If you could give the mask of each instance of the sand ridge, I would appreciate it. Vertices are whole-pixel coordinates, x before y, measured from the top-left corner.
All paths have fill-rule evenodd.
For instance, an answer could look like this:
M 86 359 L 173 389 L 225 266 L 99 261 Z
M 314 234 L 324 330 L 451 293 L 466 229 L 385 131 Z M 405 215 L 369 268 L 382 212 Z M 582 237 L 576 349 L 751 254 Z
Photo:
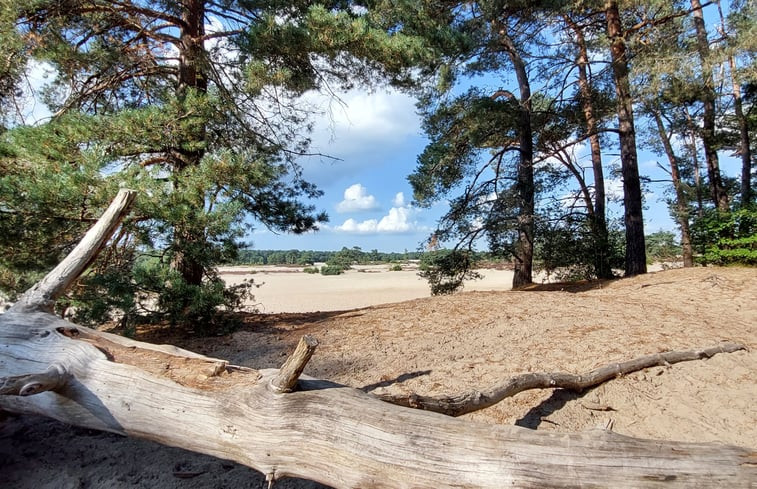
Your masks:
M 315 335 L 321 344 L 304 373 L 370 391 L 413 392 L 424 394 L 447 394 L 485 387 L 522 372 L 561 371 L 581 373 L 603 365 L 661 351 L 711 346 L 725 341 L 745 343 L 749 350 L 703 360 L 647 369 L 613 380 L 580 395 L 562 391 L 526 391 L 493 407 L 467 416 L 472 422 L 520 425 L 532 429 L 572 432 L 601 427 L 638 437 L 757 446 L 757 270 L 742 268 L 697 268 L 672 270 L 615 281 L 567 285 L 538 286 L 526 291 L 471 291 L 451 296 L 420 298 L 350 310 L 349 295 L 342 295 L 343 310 L 249 316 L 245 328 L 224 337 L 196 339 L 172 338 L 179 346 L 253 368 L 279 367 L 303 333 Z M 65 426 L 55 422 L 26 416 L 5 421 L 0 429 L 0 473 L 5 487 L 23 489 L 91 487 L 134 488 L 188 488 L 263 487 L 263 478 L 253 470 L 225 461 L 140 441 Z M 322 488 L 309 481 L 283 480 L 275 485 L 284 488 Z

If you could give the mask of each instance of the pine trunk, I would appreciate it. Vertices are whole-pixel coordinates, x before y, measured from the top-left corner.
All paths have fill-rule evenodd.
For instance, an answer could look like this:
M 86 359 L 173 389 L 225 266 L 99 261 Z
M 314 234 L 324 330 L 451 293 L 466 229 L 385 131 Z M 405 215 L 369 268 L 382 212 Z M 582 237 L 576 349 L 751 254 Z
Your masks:
M 629 276 L 646 273 L 646 257 L 642 205 L 642 194 L 638 167 L 633 110 L 633 100 L 630 87 L 628 63 L 617 1 L 611 0 L 606 3 L 605 11 L 607 26 L 607 32 L 611 42 L 612 69 L 617 95 L 620 148 L 624 195 L 626 248 L 625 275 Z
M 588 76 L 588 65 L 589 59 L 584 35 L 582 29 L 565 14 L 564 18 L 574 32 L 576 45 L 578 49 L 576 64 L 578 71 L 578 82 L 581 104 L 586 124 L 586 131 L 589 136 L 594 183 L 594 193 L 593 212 L 590 217 L 590 224 L 595 243 L 596 255 L 594 267 L 598 278 L 612 278 L 613 274 L 610 263 L 609 240 L 606 217 L 606 199 L 600 140 L 597 121 L 592 100 L 591 83 Z
M 693 15 L 697 41 L 697 50 L 700 58 L 702 77 L 702 102 L 703 106 L 702 139 L 707 167 L 711 198 L 715 206 L 721 211 L 729 211 L 729 199 L 723 183 L 720 170 L 716 144 L 715 124 L 716 120 L 716 109 L 715 105 L 716 97 L 711 70 L 709 63 L 709 46 L 702 6 L 699 0 L 690 0 Z
M 179 99 L 183 101 L 191 92 L 202 94 L 207 92 L 207 79 L 204 73 L 205 60 L 203 43 L 205 15 L 205 0 L 189 0 L 183 4 L 182 17 L 182 24 L 180 32 L 178 78 L 176 93 Z M 184 221 L 175 224 L 173 241 L 174 255 L 172 266 L 181 276 L 184 282 L 190 285 L 202 285 L 206 265 L 200 258 L 200 250 L 205 244 L 205 230 L 197 226 L 198 219 L 190 217 Z M 173 149 L 174 157 L 174 188 L 177 192 L 186 190 L 182 188 L 182 174 L 186 169 L 198 166 L 204 155 L 204 143 L 206 136 L 205 125 L 200 124 L 188 130 L 179 146 Z M 196 195 L 192 200 L 192 213 L 199 215 L 204 210 L 204 195 Z
M 681 242 L 684 267 L 694 267 L 693 253 L 689 223 L 689 216 L 688 205 L 680 175 L 678 164 L 678 160 L 675 155 L 674 151 L 658 109 L 654 108 L 653 112 L 660 139 L 662 143 L 671 168 L 671 177 L 673 182 L 676 198 L 676 217 L 678 221 L 681 232 Z
M 741 203 L 742 207 L 747 207 L 751 206 L 753 197 L 752 196 L 751 177 L 752 169 L 752 158 L 749 131 L 749 123 L 743 111 L 743 103 L 740 86 L 736 78 L 736 68 L 734 58 L 729 56 L 729 63 L 732 80 L 734 100 L 734 112 L 738 121 L 740 140 L 739 151 L 742 162 L 740 191 L 741 195 Z
M 516 191 L 519 209 L 518 222 L 518 237 L 515 245 L 514 264 L 513 288 L 518 288 L 532 283 L 532 279 L 534 244 L 534 227 L 535 193 L 533 159 L 533 138 L 531 122 L 531 115 L 532 109 L 530 84 L 525 63 L 512 40 L 505 32 L 501 30 L 501 44 L 512 62 L 519 88 L 519 112 L 518 116 L 519 162 L 517 172 Z

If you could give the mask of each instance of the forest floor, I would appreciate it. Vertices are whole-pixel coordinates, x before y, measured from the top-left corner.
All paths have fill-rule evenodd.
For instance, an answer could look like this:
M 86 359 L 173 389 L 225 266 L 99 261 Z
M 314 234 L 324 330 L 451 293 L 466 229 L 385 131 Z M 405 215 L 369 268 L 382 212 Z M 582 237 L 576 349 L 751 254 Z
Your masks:
M 530 429 L 572 432 L 600 427 L 636 437 L 722 443 L 757 448 L 757 269 L 738 268 L 699 268 L 670 270 L 616 281 L 542 285 L 523 291 L 465 292 L 451 296 L 424 298 L 351 310 L 310 313 L 287 313 L 247 316 L 243 328 L 227 336 L 191 339 L 154 331 L 139 331 L 137 339 L 171 343 L 239 365 L 257 368 L 278 367 L 303 334 L 315 335 L 321 345 L 304 373 L 374 392 L 449 394 L 487 387 L 523 372 L 556 371 L 583 373 L 594 368 L 656 352 L 709 347 L 725 341 L 743 343 L 750 350 L 717 355 L 709 359 L 647 369 L 613 380 L 579 395 L 559 390 L 526 391 L 491 408 L 467 415 L 471 422 L 517 425 Z M 124 488 L 265 488 L 262 475 L 238 464 L 148 442 L 69 426 L 27 415 L 0 422 L 0 486 L 7 489 Z M 310 481 L 284 480 L 275 483 L 277 488 L 322 488 Z

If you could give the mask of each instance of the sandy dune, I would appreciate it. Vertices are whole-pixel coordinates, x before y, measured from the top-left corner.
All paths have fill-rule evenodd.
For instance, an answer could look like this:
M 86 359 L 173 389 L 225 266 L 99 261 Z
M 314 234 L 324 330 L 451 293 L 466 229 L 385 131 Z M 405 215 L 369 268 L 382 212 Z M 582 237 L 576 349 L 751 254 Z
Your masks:
M 355 267 L 341 275 L 329 276 L 302 273 L 300 268 L 270 267 L 221 267 L 221 277 L 231 286 L 249 278 L 261 286 L 254 290 L 255 301 L 251 303 L 262 313 L 337 311 L 364 307 L 421 298 L 430 297 L 430 291 L 427 282 L 417 274 L 417 270 L 389 271 L 387 265 Z M 487 270 L 479 271 L 485 278 L 466 282 L 464 291 L 501 291 L 511 289 L 512 272 L 503 270 Z
M 717 355 L 713 358 L 648 369 L 623 376 L 581 394 L 558 390 L 525 391 L 488 409 L 465 416 L 472 422 L 515 425 L 528 429 L 573 432 L 600 427 L 636 437 L 722 443 L 757 448 L 757 270 L 751 268 L 698 268 L 665 271 L 617 281 L 535 287 L 527 291 L 468 292 L 451 296 L 428 298 L 424 283 L 411 272 L 355 273 L 337 277 L 310 276 L 300 273 L 255 273 L 254 278 L 267 282 L 258 295 L 268 308 L 338 309 L 342 311 L 248 315 L 246 326 L 230 335 L 189 339 L 170 332 L 140 331 L 137 339 L 173 343 L 186 348 L 253 368 L 279 367 L 303 333 L 315 335 L 321 343 L 305 373 L 372 392 L 451 394 L 487 387 L 523 372 L 558 371 L 581 373 L 603 365 L 661 351 L 713 346 L 725 341 L 743 343 L 749 350 Z M 25 416 L 0 422 L 0 486 L 4 489 L 63 489 L 94 488 L 135 489 L 206 489 L 265 487 L 262 475 L 241 465 L 144 441 L 66 426 L 54 421 Z M 390 293 L 414 287 L 421 299 L 345 311 L 351 297 L 392 300 Z M 278 489 L 325 489 L 314 482 L 288 479 L 275 482 Z M 494 273 L 488 277 L 506 288 L 509 280 Z M 332 303 L 329 294 L 342 294 Z

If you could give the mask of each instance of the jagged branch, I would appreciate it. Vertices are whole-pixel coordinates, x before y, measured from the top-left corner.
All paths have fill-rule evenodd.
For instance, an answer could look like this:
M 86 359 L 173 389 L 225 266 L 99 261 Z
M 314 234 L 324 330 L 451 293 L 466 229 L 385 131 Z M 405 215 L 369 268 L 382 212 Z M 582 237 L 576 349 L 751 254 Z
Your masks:
M 743 344 L 724 343 L 709 348 L 679 351 L 671 351 L 644 356 L 620 363 L 613 363 L 580 375 L 565 373 L 529 373 L 516 376 L 501 384 L 484 391 L 473 391 L 451 396 L 423 396 L 415 394 L 396 395 L 392 394 L 380 394 L 376 395 L 383 401 L 402 406 L 426 410 L 453 416 L 459 416 L 490 407 L 525 390 L 538 389 L 563 389 L 580 392 L 615 378 L 646 368 L 708 358 L 720 353 L 730 353 L 747 349 Z

